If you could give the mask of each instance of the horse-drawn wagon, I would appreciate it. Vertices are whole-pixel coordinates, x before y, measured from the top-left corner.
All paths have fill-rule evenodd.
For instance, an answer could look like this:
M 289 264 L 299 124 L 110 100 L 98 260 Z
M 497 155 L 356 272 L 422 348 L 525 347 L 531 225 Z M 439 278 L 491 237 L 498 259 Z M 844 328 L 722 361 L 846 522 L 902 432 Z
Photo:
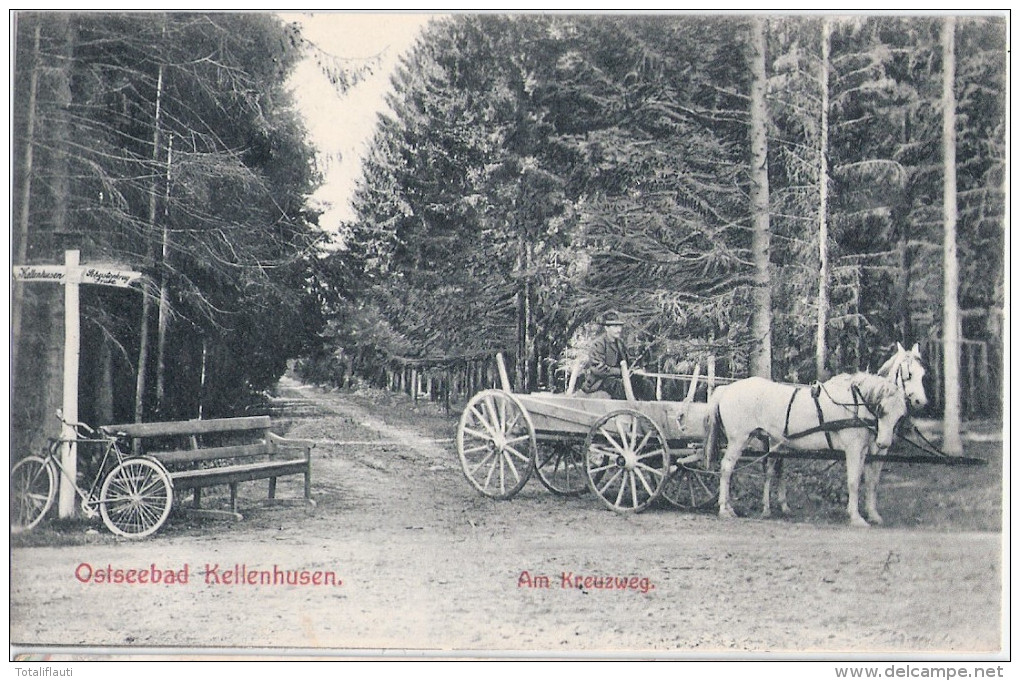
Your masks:
M 456 444 L 463 472 L 473 487 L 484 496 L 505 500 L 517 495 L 534 473 L 552 493 L 575 496 L 588 490 L 614 511 L 637 513 L 661 498 L 682 509 L 705 508 L 719 498 L 723 516 L 732 513 L 725 499 L 734 462 L 741 457 L 775 461 L 785 458 L 846 459 L 851 522 L 866 524 L 856 511 L 858 483 L 863 469 L 869 517 L 880 522 L 874 507 L 874 490 L 883 460 L 949 463 L 983 463 L 979 460 L 945 456 L 930 446 L 921 455 L 887 455 L 891 433 L 909 405 L 924 406 L 919 355 L 900 349 L 880 371 L 885 376 L 836 377 L 843 381 L 811 390 L 756 379 L 740 381 L 733 387 L 699 390 L 707 381 L 698 373 L 672 377 L 686 382 L 686 397 L 681 401 L 638 401 L 633 398 L 627 366 L 622 367 L 628 399 L 622 401 L 572 393 L 514 393 L 501 357 L 496 357 L 502 386 L 477 392 L 465 405 L 457 431 Z M 773 414 L 740 414 L 752 419 L 745 431 L 730 427 L 730 446 L 721 461 L 721 470 L 711 468 L 714 448 L 722 434 L 711 431 L 719 422 L 719 409 L 752 387 L 783 390 L 734 407 L 749 412 L 748 404 L 765 404 Z M 765 423 L 781 418 L 785 411 L 785 426 Z M 695 396 L 708 395 L 707 401 L 695 401 Z M 721 384 L 733 381 L 714 379 L 712 383 Z M 864 392 L 878 390 L 874 399 Z M 791 423 L 801 430 L 790 432 Z

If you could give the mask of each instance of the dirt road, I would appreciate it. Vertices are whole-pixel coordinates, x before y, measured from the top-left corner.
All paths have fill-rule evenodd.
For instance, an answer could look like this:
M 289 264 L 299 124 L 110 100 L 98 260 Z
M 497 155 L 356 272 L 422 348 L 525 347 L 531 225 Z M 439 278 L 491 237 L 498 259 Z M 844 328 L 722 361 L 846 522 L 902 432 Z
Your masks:
M 851 529 L 842 525 L 751 518 L 729 521 L 662 508 L 629 517 L 611 513 L 589 497 L 560 498 L 532 481 L 515 500 L 500 502 L 478 496 L 462 477 L 452 441 L 454 421 L 422 408 L 418 420 L 394 417 L 400 410 L 285 381 L 280 385 L 279 416 L 290 436 L 315 439 L 313 487 L 318 506 L 264 504 L 265 482 L 242 486 L 245 521 L 230 523 L 177 517 L 154 538 L 134 543 L 115 540 L 103 529 L 48 546 L 14 546 L 11 557 L 11 641 L 31 648 L 65 645 L 153 651 L 173 647 L 259 652 L 301 649 L 357 651 L 402 650 L 573 653 L 595 651 L 718 656 L 739 653 L 784 654 L 990 653 L 1001 649 L 1002 535 L 998 532 L 897 528 Z M 151 569 L 187 577 L 186 584 L 98 584 L 95 575 L 107 569 Z M 279 497 L 300 497 L 299 479 L 281 481 Z M 226 584 L 248 573 L 283 584 Z

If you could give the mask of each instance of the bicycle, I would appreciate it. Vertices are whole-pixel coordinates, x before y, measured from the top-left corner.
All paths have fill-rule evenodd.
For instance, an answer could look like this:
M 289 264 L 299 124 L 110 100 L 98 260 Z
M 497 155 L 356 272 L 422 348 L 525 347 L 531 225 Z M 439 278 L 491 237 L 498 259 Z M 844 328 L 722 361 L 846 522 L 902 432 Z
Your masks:
M 125 454 L 120 448 L 118 435 L 100 432 L 84 423 L 66 421 L 59 409 L 56 415 L 64 425 L 72 429 L 74 437 L 51 438 L 43 456 L 31 455 L 20 460 L 11 468 L 11 532 L 15 534 L 31 530 L 40 523 L 52 506 L 57 495 L 58 473 L 70 482 L 86 517 L 92 519 L 99 515 L 108 529 L 116 535 L 136 539 L 151 535 L 163 525 L 170 513 L 173 501 L 173 482 L 166 468 L 153 457 Z M 103 451 L 86 490 L 65 470 L 61 460 L 61 449 L 70 443 L 97 446 Z

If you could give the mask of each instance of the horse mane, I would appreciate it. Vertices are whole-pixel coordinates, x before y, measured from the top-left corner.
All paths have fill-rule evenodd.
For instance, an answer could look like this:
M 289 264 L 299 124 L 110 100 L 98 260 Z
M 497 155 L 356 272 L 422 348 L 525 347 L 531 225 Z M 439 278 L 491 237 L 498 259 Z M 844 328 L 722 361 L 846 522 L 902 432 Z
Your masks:
M 858 372 L 850 376 L 850 383 L 857 387 L 865 401 L 870 405 L 878 406 L 890 398 L 895 397 L 904 400 L 903 391 L 893 381 L 885 377 L 862 372 Z
M 875 373 L 880 376 L 891 375 L 897 367 L 903 360 L 901 353 L 896 353 L 887 360 Z
M 838 375 L 827 381 L 825 385 L 837 386 L 848 391 L 854 387 L 858 389 L 865 402 L 876 407 L 886 400 L 892 397 L 898 397 L 904 400 L 903 391 L 891 379 L 881 376 L 864 372 L 858 372 L 852 374 L 846 373 Z
M 916 345 L 910 350 L 903 349 L 902 346 L 898 346 L 898 350 L 887 360 L 883 363 L 875 373 L 880 376 L 891 376 L 898 370 L 899 366 L 912 360 L 921 361 L 921 357 Z

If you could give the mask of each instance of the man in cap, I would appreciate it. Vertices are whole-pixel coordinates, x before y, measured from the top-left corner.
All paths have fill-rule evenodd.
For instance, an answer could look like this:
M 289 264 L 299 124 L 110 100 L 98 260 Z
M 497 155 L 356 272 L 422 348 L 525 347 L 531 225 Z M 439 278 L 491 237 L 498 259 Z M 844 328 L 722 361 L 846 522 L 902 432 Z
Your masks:
M 594 341 L 590 349 L 586 376 L 581 388 L 584 393 L 593 393 L 597 391 L 605 391 L 614 399 L 626 399 L 621 366 L 622 362 L 628 362 L 628 368 L 632 370 L 626 347 L 622 338 L 623 321 L 619 314 L 614 311 L 608 311 L 600 320 L 604 331 Z M 644 399 L 644 386 L 636 384 L 632 375 L 632 386 L 638 395 L 638 399 Z

